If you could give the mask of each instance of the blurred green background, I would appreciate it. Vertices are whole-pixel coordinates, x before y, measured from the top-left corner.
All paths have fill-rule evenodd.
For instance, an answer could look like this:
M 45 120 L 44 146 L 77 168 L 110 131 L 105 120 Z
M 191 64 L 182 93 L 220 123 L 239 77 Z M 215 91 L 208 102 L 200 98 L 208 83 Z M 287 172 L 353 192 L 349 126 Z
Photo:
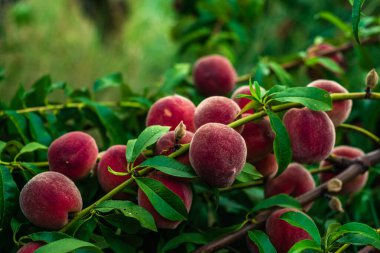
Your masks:
M 230 58 L 240 74 L 248 73 L 264 56 L 270 56 L 280 60 L 289 55 L 296 56 L 298 52 L 303 51 L 319 37 L 336 44 L 353 41 L 350 31 L 351 6 L 348 1 L 309 1 L 305 0 L 291 1 L 239 0 L 218 1 L 214 0 L 191 1 L 145 0 L 138 1 L 108 0 L 57 0 L 53 1 L 33 0 L 2 0 L 0 6 L 0 66 L 5 67 L 5 80 L 0 83 L 0 92 L 2 100 L 9 101 L 20 83 L 28 87 L 43 74 L 51 74 L 53 81 L 66 81 L 75 87 L 91 86 L 97 78 L 113 72 L 122 72 L 124 79 L 134 91 L 141 93 L 144 88 L 153 89 L 158 87 L 166 70 L 178 62 L 194 62 L 201 54 L 220 53 Z M 350 53 L 349 71 L 355 74 L 355 78 L 345 79 L 346 87 L 363 79 L 365 72 L 356 72 L 359 59 L 367 69 L 378 64 L 377 58 L 380 54 L 377 50 L 375 54 L 366 52 L 366 60 L 356 58 Z M 367 16 L 378 13 L 380 4 L 378 1 L 368 1 L 363 9 Z M 304 85 L 311 80 L 303 73 L 296 75 L 295 84 Z M 379 24 L 379 19 L 366 20 L 369 25 Z M 101 96 L 112 98 L 106 91 Z

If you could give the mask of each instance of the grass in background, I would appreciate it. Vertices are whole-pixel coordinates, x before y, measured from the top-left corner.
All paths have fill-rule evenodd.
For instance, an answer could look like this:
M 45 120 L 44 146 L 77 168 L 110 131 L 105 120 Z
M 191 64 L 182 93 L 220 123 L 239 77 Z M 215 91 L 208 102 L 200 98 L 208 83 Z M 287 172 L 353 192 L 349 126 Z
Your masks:
M 1 100 L 10 100 L 20 83 L 27 87 L 44 74 L 50 74 L 54 81 L 66 81 L 76 87 L 91 86 L 95 79 L 104 75 L 114 72 L 122 72 L 125 81 L 136 91 L 140 92 L 145 88 L 149 88 L 158 83 L 165 70 L 173 64 L 176 49 L 170 38 L 170 30 L 174 21 L 170 1 L 152 1 L 148 0 L 130 1 L 130 12 L 121 35 L 111 43 L 107 45 L 102 44 L 93 23 L 82 14 L 78 4 L 74 1 L 56 0 L 52 1 L 36 0 L 22 1 L 8 9 L 5 18 L 5 37 L 0 38 L 0 65 L 6 68 L 6 79 L 0 83 Z M 104 98 L 110 95 L 103 93 Z

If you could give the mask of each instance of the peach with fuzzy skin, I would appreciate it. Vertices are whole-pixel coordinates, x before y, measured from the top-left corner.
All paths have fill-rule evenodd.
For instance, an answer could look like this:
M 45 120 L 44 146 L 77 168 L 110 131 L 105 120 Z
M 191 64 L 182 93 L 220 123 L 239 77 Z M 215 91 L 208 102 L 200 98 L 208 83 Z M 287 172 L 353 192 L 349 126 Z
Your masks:
M 155 149 L 155 155 L 164 155 L 166 156 L 172 153 L 176 150 L 175 145 L 175 131 L 171 131 L 167 133 L 160 137 L 156 144 Z M 186 131 L 186 135 L 179 140 L 177 144 L 185 144 L 190 143 L 192 139 L 194 134 L 190 131 Z M 186 165 L 190 165 L 189 156 L 188 151 L 187 153 L 177 157 L 175 159 L 180 162 Z
M 28 220 L 35 225 L 43 228 L 55 230 L 59 229 L 68 223 L 68 217 L 69 213 L 73 213 L 81 211 L 82 207 L 82 200 L 80 192 L 72 180 L 60 173 L 51 171 L 43 172 L 35 176 L 22 188 L 19 199 L 20 206 L 23 213 Z
M 348 117 L 351 111 L 352 105 L 352 100 L 343 100 L 341 101 L 334 101 L 332 110 L 326 112 L 327 114 L 330 118 L 335 126 L 336 126 L 344 122 Z M 307 85 L 309 87 L 316 87 L 325 90 L 330 93 L 348 93 L 348 92 L 345 88 L 335 81 L 321 79 L 312 82 Z
M 237 103 L 242 110 L 248 103 L 253 101 L 247 98 L 237 98 L 238 95 L 243 94 L 247 95 L 251 95 L 251 93 L 249 85 L 243 85 L 245 86 L 241 86 L 232 93 L 231 99 Z M 254 113 L 254 109 L 250 109 L 245 112 L 250 114 Z
M 315 187 L 315 183 L 313 178 L 310 172 L 305 168 L 301 165 L 296 163 L 291 163 L 283 172 L 282 174 L 274 178 L 267 181 L 264 190 L 266 198 L 283 193 L 295 197 L 297 197 L 305 193 L 314 189 Z M 310 205 L 304 208 L 308 209 L 312 206 Z
M 181 121 L 186 125 L 187 130 L 192 131 L 192 133 L 195 129 L 194 124 L 194 119 L 195 105 L 188 99 L 182 96 L 178 95 L 164 97 L 155 102 L 151 107 L 148 112 L 146 120 L 146 126 L 156 125 L 169 126 L 172 128 L 169 130 L 174 130 Z
M 20 248 L 17 252 L 18 253 L 32 253 L 34 252 L 39 248 L 43 246 L 44 246 L 44 244 L 37 242 L 30 242 L 26 244 Z
M 198 129 L 195 133 L 190 145 L 189 154 L 190 162 L 196 173 L 205 183 L 215 187 L 226 187 L 231 185 L 244 166 L 247 154 L 247 149 L 244 140 L 241 135 L 231 128 L 225 125 L 218 123 L 207 123 Z
M 222 96 L 227 94 L 233 90 L 237 81 L 237 74 L 234 68 L 228 59 L 222 56 L 218 55 L 211 55 L 209 56 L 202 57 L 195 62 L 193 69 L 193 78 L 195 85 L 201 94 L 208 96 Z
M 247 161 L 252 164 L 256 161 L 258 161 L 262 159 L 266 156 L 273 151 L 273 143 L 275 135 L 271 128 L 269 120 L 266 118 L 255 121 L 252 121 L 244 125 L 243 131 L 241 134 L 245 141 L 247 148 Z M 250 114 L 243 114 L 243 118 L 249 115 Z
M 203 125 L 207 123 L 219 123 L 227 125 L 235 120 L 240 111 L 240 107 L 231 99 L 225 97 L 217 96 L 213 96 L 203 100 L 197 107 L 195 113 L 194 117 L 194 121 L 196 129 L 200 128 Z M 236 127 L 236 131 L 241 132 L 244 126 Z
M 94 138 L 84 132 L 74 131 L 65 134 L 53 141 L 49 147 L 48 154 L 49 170 L 59 172 L 65 175 L 74 181 L 85 178 L 89 174 L 96 163 L 98 154 L 98 148 Z
M 115 175 L 108 171 L 108 167 L 117 172 L 127 172 L 126 148 L 127 149 L 126 145 L 115 145 L 108 148 L 103 155 L 100 161 L 97 169 L 97 173 L 98 181 L 101 187 L 105 192 L 109 192 L 117 186 L 125 181 L 130 178 L 130 175 L 120 176 Z M 127 193 L 119 192 L 113 197 L 119 199 L 127 199 L 130 197 Z M 141 156 L 135 161 L 135 166 L 142 162 L 143 158 Z
M 292 246 L 299 241 L 307 239 L 311 239 L 310 235 L 305 231 L 300 228 L 291 225 L 285 221 L 280 218 L 284 213 L 292 211 L 299 212 L 301 211 L 295 209 L 289 208 L 285 208 L 276 211 L 272 213 L 269 217 L 266 222 L 266 232 L 270 240 L 276 249 L 278 253 L 287 253 Z
M 149 174 L 149 177 L 159 181 L 163 184 L 170 190 L 176 194 L 183 202 L 188 212 L 190 211 L 191 206 L 193 197 L 191 188 L 189 184 L 183 181 L 176 179 L 178 178 L 168 176 L 160 172 L 154 172 Z M 138 204 L 148 210 L 152 215 L 155 221 L 158 228 L 167 229 L 174 229 L 182 222 L 178 221 L 172 221 L 165 218 L 158 213 L 150 202 L 148 198 L 144 192 L 140 188 L 138 191 Z
M 361 190 L 363 188 L 367 181 L 368 177 L 368 171 L 363 174 L 359 175 L 350 181 L 344 184 L 340 193 L 344 194 L 348 194 L 357 192 Z M 364 152 L 360 149 L 348 146 L 337 146 L 332 150 L 332 154 L 336 156 L 341 158 L 354 159 L 360 157 L 364 155 Z M 331 172 L 325 172 L 320 174 L 320 176 L 321 182 L 325 182 L 329 180 L 338 174 L 339 174 L 339 172 L 335 173 Z M 322 167 L 330 165 L 330 163 L 326 161 L 322 161 L 320 165 Z
M 269 154 L 262 159 L 258 161 L 253 162 L 252 164 L 255 166 L 256 170 L 260 172 L 264 177 L 269 178 L 273 177 L 277 172 L 278 170 L 278 165 L 274 154 Z
M 319 162 L 326 158 L 331 152 L 335 143 L 335 129 L 333 123 L 325 112 L 319 111 L 313 111 L 306 108 L 299 109 L 293 108 L 286 112 L 283 118 L 283 122 L 289 135 L 291 143 L 293 155 L 293 161 L 300 163 L 306 163 L 306 164 Z

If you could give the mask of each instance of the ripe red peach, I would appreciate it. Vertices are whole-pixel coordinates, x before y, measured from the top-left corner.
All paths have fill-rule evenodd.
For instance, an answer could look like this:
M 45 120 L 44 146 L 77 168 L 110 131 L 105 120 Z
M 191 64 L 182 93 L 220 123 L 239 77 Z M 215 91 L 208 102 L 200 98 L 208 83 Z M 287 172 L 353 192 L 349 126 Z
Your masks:
M 231 99 L 225 97 L 217 96 L 213 96 L 203 100 L 197 107 L 194 116 L 194 121 L 196 129 L 207 123 L 220 123 L 226 125 L 234 121 L 237 117 L 240 111 L 240 107 Z M 236 131 L 241 132 L 244 126 L 239 126 L 241 127 L 236 128 Z
M 299 109 L 293 108 L 286 112 L 283 118 L 283 122 L 288 132 L 291 143 L 293 155 L 293 161 L 300 163 L 314 163 L 319 162 L 326 158 L 331 152 L 335 143 L 335 129 L 333 123 L 325 112 L 319 111 L 313 111 L 306 108 Z
M 46 171 L 35 176 L 22 188 L 19 199 L 20 206 L 23 213 L 28 220 L 35 225 L 43 228 L 55 230 L 61 228 L 68 223 L 68 219 L 69 213 L 79 212 L 82 208 L 82 200 L 80 192 L 72 180 L 60 173 L 52 171 Z
M 30 242 L 26 244 L 20 248 L 17 252 L 18 253 L 31 253 L 36 252 L 34 251 L 41 247 L 45 245 L 43 243 L 35 242 Z
M 245 86 L 241 86 L 232 93 L 231 99 L 237 103 L 242 110 L 248 103 L 253 101 L 247 98 L 237 98 L 238 95 L 242 94 L 251 95 L 251 93 L 249 85 L 243 85 Z M 254 109 L 250 109 L 245 112 L 247 113 L 254 113 Z
M 264 188 L 265 196 L 269 197 L 283 193 L 295 197 L 297 197 L 305 193 L 314 189 L 315 187 L 315 183 L 313 178 L 310 172 L 306 168 L 299 164 L 295 163 L 291 163 L 283 172 L 282 174 L 274 178 L 267 181 Z M 311 204 L 305 207 L 306 210 L 310 209 Z
M 191 188 L 189 184 L 182 180 L 178 180 L 178 178 L 168 176 L 162 173 L 155 171 L 157 172 L 150 173 L 149 177 L 159 181 L 163 184 L 170 190 L 176 194 L 183 202 L 188 212 L 190 211 L 191 206 L 193 197 Z M 172 221 L 165 218 L 158 213 L 153 206 L 144 192 L 140 188 L 138 191 L 138 204 L 148 210 L 152 215 L 155 221 L 158 228 L 167 229 L 175 229 L 182 222 L 178 221 Z
M 333 104 L 333 109 L 330 111 L 326 111 L 327 114 L 330 118 L 335 126 L 336 126 L 344 122 L 348 117 L 351 111 L 352 105 L 352 100 L 343 100 L 341 101 L 334 101 Z M 329 80 L 319 79 L 308 84 L 307 86 L 310 87 L 316 87 L 327 91 L 330 93 L 348 93 L 348 91 L 342 86 L 338 83 L 334 81 Z
M 155 155 L 166 155 L 166 156 L 172 153 L 176 150 L 175 143 L 175 133 L 174 131 L 170 131 L 162 136 L 160 138 L 157 142 L 155 148 Z M 186 131 L 186 135 L 179 140 L 177 144 L 185 144 L 190 143 L 192 139 L 194 134 L 190 131 Z M 188 152 L 175 158 L 178 161 L 186 165 L 190 165 L 189 156 Z
M 188 99 L 182 96 L 178 95 L 171 96 L 167 96 L 156 101 L 151 107 L 148 112 L 146 120 L 146 126 L 156 125 L 169 126 L 172 128 L 169 130 L 174 130 L 181 121 L 186 125 L 187 130 L 192 131 L 192 133 L 195 129 L 194 124 L 194 119 L 195 105 Z
M 125 181 L 130 178 L 130 175 L 120 176 L 115 175 L 108 171 L 108 167 L 117 172 L 127 172 L 127 168 L 126 151 L 127 147 L 124 145 L 115 145 L 108 148 L 103 155 L 99 163 L 97 171 L 98 182 L 103 190 L 108 193 L 117 186 Z M 131 197 L 127 193 L 119 192 L 113 198 L 120 199 L 127 199 Z M 143 158 L 141 156 L 135 161 L 135 166 L 142 162 Z
M 267 118 L 263 118 L 255 121 L 252 121 L 244 125 L 243 131 L 241 134 L 245 141 L 247 148 L 247 161 L 252 164 L 257 161 L 261 160 L 271 152 L 273 151 L 273 143 L 275 135 L 271 128 L 269 120 Z M 244 118 L 250 114 L 243 114 Z
M 334 48 L 336 47 L 328 43 L 319 43 L 321 44 L 314 45 L 308 48 L 307 51 L 307 57 L 310 58 L 321 56 L 324 52 L 332 50 L 336 49 Z M 325 67 L 322 65 L 318 63 L 318 64 L 312 66 L 307 69 L 309 76 L 313 79 L 317 79 L 321 78 L 326 75 L 325 74 Z M 345 69 L 346 65 L 344 57 L 342 53 L 338 52 L 333 54 L 322 56 L 325 57 L 329 58 L 342 68 Z M 333 72 L 336 76 L 340 74 L 337 72 Z
M 277 253 L 287 253 L 292 246 L 299 241 L 307 239 L 311 239 L 310 235 L 302 229 L 291 225 L 285 221 L 280 218 L 284 213 L 291 211 L 300 212 L 299 210 L 290 208 L 285 208 L 276 211 L 272 213 L 266 222 L 266 232 L 277 251 Z
M 233 129 L 225 125 L 218 123 L 207 123 L 199 128 L 195 133 L 193 138 L 190 144 L 190 148 L 189 152 L 190 162 L 196 173 L 205 183 L 215 187 L 226 187 L 231 185 L 244 166 L 247 154 L 247 149 L 243 137 Z
M 270 153 L 262 159 L 258 161 L 256 161 L 252 163 L 255 167 L 257 171 L 259 171 L 264 177 L 269 178 L 273 177 L 276 174 L 278 170 L 278 165 L 276 161 L 275 155 Z
M 237 74 L 234 68 L 228 59 L 222 56 L 218 55 L 211 55 L 209 56 L 205 56 L 197 60 L 193 68 L 193 79 L 196 87 L 200 93 L 206 96 L 221 96 L 226 95 L 233 90 L 237 81 Z
M 85 178 L 96 164 L 98 152 L 98 148 L 93 137 L 83 132 L 77 131 L 70 132 L 63 135 L 52 142 L 48 150 L 48 154 L 49 170 L 59 172 L 65 175 L 74 181 Z
M 366 173 L 359 175 L 350 181 L 344 184 L 340 193 L 344 194 L 348 194 L 357 192 L 361 190 L 363 188 L 367 181 L 368 177 L 368 172 L 364 172 Z M 332 150 L 332 154 L 338 157 L 343 158 L 354 159 L 360 157 L 364 155 L 364 152 L 360 149 L 354 147 L 346 146 L 337 146 Z M 325 172 L 320 174 L 320 176 L 321 182 L 325 182 L 329 180 L 338 174 L 340 173 L 338 172 L 335 173 L 331 172 Z M 330 163 L 326 161 L 322 161 L 320 165 L 322 167 L 330 165 Z

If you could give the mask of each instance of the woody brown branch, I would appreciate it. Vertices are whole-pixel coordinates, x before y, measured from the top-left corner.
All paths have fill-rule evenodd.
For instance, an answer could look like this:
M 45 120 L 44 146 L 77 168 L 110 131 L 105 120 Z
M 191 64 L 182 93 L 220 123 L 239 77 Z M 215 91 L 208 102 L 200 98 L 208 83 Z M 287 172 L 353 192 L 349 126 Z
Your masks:
M 234 242 L 247 234 L 247 232 L 253 229 L 258 229 L 262 228 L 265 222 L 271 213 L 278 208 L 273 208 L 268 210 L 260 212 L 256 217 L 255 222 L 251 222 L 245 225 L 239 230 L 223 237 L 213 241 L 201 247 L 194 251 L 194 253 L 202 253 L 213 252 L 230 244 Z M 349 181 L 354 178 L 360 174 L 364 173 L 369 167 L 374 165 L 380 162 L 380 148 L 363 156 L 358 159 L 352 161 L 350 165 L 345 170 L 335 177 L 343 182 L 343 184 Z M 327 189 L 327 182 L 320 185 L 314 189 L 296 198 L 302 206 L 303 206 L 313 201 L 324 194 Z

